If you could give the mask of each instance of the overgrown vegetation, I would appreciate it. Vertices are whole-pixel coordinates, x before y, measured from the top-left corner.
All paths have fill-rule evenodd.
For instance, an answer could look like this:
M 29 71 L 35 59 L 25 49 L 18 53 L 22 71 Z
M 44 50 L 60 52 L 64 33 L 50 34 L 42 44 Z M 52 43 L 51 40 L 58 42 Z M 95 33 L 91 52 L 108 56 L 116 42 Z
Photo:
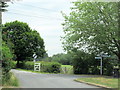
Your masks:
M 62 23 L 65 35 L 66 36 L 62 37 L 63 49 L 69 53 L 74 53 L 74 54 L 70 56 L 73 57 L 73 63 L 74 73 L 77 74 L 99 74 L 100 66 L 100 61 L 98 60 L 94 60 L 95 56 L 105 54 L 112 56 L 109 58 L 103 58 L 103 71 L 104 75 L 112 75 L 113 67 L 116 66 L 114 65 L 119 66 L 120 58 L 120 33 L 119 26 L 118 22 L 120 22 L 119 16 L 120 6 L 120 2 L 77 2 L 73 2 L 74 7 L 71 7 L 71 11 L 69 15 L 67 15 L 64 13 L 62 13 L 64 18 L 65 18 L 65 22 L 63 23 Z M 115 59 L 111 58 L 115 56 Z
M 13 21 L 15 22 L 10 22 L 3 25 L 2 26 L 2 46 L 0 46 L 0 50 L 3 52 L 0 52 L 2 56 L 2 58 L 0 58 L 2 62 L 2 75 L 3 73 L 2 78 L 3 80 L 2 84 L 5 85 L 11 85 L 15 86 L 19 85 L 16 83 L 18 82 L 14 76 L 10 72 L 11 68 L 22 67 L 23 63 L 26 61 L 30 61 L 32 60 L 33 62 L 34 57 L 42 57 L 45 52 L 44 42 L 42 38 L 41 38 L 39 34 L 36 30 L 32 30 L 27 24 L 27 23 L 20 22 L 18 21 Z M 29 66 L 25 66 L 27 67 L 31 66 L 28 64 L 25 65 L 29 65 Z M 20 62 L 21 60 L 22 64 L 18 62 Z
M 61 72 L 64 73 L 68 73 L 68 72 L 72 74 L 72 70 L 74 73 L 75 74 L 88 74 L 99 75 L 100 73 L 100 60 L 96 60 L 95 57 L 97 56 L 93 53 L 90 54 L 80 50 L 76 50 L 72 51 L 66 54 L 58 54 L 51 56 L 53 57 L 49 57 L 46 59 L 47 58 L 41 59 L 44 61 L 55 62 L 53 61 L 61 63 L 63 65 L 71 65 L 74 67 L 71 69 L 67 67 L 66 68 L 64 67 L 63 66 Z M 117 66 L 118 61 L 117 63 L 116 57 L 111 57 L 107 58 L 103 58 L 103 75 L 109 75 L 107 76 L 113 75 L 113 69 L 116 64 Z M 64 63 L 67 62 L 69 63 Z
M 56 62 L 48 62 L 40 61 L 42 62 L 39 61 L 37 62 L 35 62 L 36 63 L 40 63 L 40 71 L 42 72 L 55 73 L 60 73 L 61 64 Z M 20 62 L 20 64 L 21 68 L 20 66 L 21 69 L 30 70 L 34 71 L 34 67 L 34 62 L 30 61 L 26 61 L 28 62 Z M 13 63 L 15 64 L 15 62 Z M 14 65 L 14 66 L 15 66 L 16 65 Z
M 71 65 L 62 65 L 61 68 L 61 73 L 64 74 L 73 74 L 73 66 Z
M 10 49 L 6 43 L 4 42 L 2 42 L 2 48 L 1 46 L 2 50 L 2 65 L 3 69 L 2 67 L 3 75 L 7 75 L 8 71 L 9 72 L 11 68 L 11 63 L 13 56 L 13 55 Z
M 95 60 L 95 56 L 99 54 L 108 54 L 112 56 L 109 58 L 103 58 L 103 75 L 112 75 L 113 70 L 114 66 L 118 66 L 120 61 L 120 32 L 118 27 L 118 23 L 120 19 L 118 19 L 119 15 L 120 7 L 119 9 L 120 3 L 120 2 L 103 2 L 83 2 L 85 3 L 77 2 L 73 2 L 74 6 L 74 7 L 71 8 L 71 12 L 68 16 L 63 13 L 62 12 L 64 19 L 65 17 L 65 21 L 63 24 L 62 23 L 65 35 L 62 39 L 63 47 L 66 52 L 68 53 L 64 54 L 63 53 L 54 55 L 51 57 L 48 56 L 45 50 L 44 41 L 36 30 L 32 30 L 27 23 L 17 21 L 5 23 L 2 27 L 3 32 L 2 30 L 3 38 L 2 36 L 3 43 L 2 41 L 2 46 L 0 46 L 0 50 L 2 50 L 2 57 L 1 62 L 2 60 L 3 78 L 3 84 L 8 86 L 11 82 L 12 84 L 10 85 L 16 85 L 17 87 L 17 81 L 9 71 L 13 68 L 20 68 L 28 70 L 33 70 L 34 68 L 34 64 L 33 60 L 41 60 L 41 61 L 37 63 L 41 63 L 41 72 L 56 73 L 60 73 L 61 64 L 64 65 L 72 65 L 74 74 L 99 74 L 100 68 L 100 60 Z M 65 70 L 63 72 L 67 72 L 67 69 L 71 69 L 71 67 L 63 67 L 61 68 Z M 14 78 L 15 82 L 12 81 Z
M 7 87 L 11 86 L 18 87 L 19 86 L 19 82 L 15 75 L 11 72 L 7 73 L 7 75 L 3 77 L 2 83 L 4 87 L 8 86 Z

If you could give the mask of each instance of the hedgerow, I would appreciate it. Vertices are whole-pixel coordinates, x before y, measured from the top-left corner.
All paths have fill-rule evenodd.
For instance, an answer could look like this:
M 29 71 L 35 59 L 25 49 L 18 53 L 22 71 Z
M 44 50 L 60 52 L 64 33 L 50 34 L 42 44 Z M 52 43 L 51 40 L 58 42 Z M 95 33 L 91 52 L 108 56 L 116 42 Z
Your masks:
M 43 72 L 56 73 L 60 73 L 61 64 L 57 62 L 47 62 L 41 61 L 43 62 L 35 62 L 36 63 L 40 63 L 40 71 Z M 34 62 L 31 61 L 26 61 L 28 62 L 21 62 L 20 64 L 20 68 L 23 69 L 30 70 L 34 70 Z

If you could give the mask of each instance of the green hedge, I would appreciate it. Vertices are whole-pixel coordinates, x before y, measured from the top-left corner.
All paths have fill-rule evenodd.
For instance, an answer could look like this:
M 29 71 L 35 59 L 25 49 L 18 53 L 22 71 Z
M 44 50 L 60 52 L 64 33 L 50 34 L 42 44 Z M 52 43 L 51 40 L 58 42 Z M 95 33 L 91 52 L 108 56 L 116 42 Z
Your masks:
M 41 72 L 45 72 L 54 73 L 60 73 L 61 64 L 57 62 L 45 62 L 41 61 L 43 62 L 35 62 L 35 63 L 41 63 L 41 67 L 40 68 Z M 25 62 L 20 62 L 20 68 L 23 69 L 30 70 L 34 70 L 34 66 L 34 62 L 33 62 L 29 61 Z M 16 62 L 14 61 L 12 62 L 13 66 L 12 64 L 13 68 L 15 68 L 16 64 L 15 66 Z
M 23 69 L 30 70 L 34 70 L 34 62 L 26 61 L 28 62 L 25 62 L 23 63 L 21 68 Z
M 14 61 L 11 61 L 11 68 L 14 69 L 16 68 L 16 63 L 18 62 Z
M 45 72 L 54 73 L 60 73 L 61 64 L 57 62 L 41 62 L 41 71 Z

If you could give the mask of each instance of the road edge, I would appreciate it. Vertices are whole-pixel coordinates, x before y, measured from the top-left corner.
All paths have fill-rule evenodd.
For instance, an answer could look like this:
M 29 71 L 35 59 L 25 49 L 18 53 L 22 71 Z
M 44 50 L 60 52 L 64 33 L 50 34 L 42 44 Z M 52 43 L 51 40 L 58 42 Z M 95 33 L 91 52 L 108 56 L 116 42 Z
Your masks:
M 82 80 L 80 80 L 74 79 L 74 81 L 81 83 L 85 83 L 86 84 L 95 86 L 100 87 L 106 89 L 116 89 L 118 88 L 113 88 L 102 85 L 97 84 L 88 82 L 86 82 Z

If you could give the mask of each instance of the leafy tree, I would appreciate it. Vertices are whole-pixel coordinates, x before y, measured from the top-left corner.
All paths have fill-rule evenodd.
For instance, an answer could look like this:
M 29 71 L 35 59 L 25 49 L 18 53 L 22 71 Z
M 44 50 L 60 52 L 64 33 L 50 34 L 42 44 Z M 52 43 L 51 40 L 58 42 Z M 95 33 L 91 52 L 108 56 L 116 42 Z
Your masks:
M 44 61 L 51 62 L 51 57 L 49 57 L 47 52 L 43 54 L 45 55 L 44 56 L 40 58 L 39 59 L 38 57 L 39 61 Z
M 44 42 L 43 39 L 42 39 L 37 31 L 30 29 L 30 28 L 27 24 L 27 23 L 20 22 L 18 21 L 13 21 L 15 22 L 10 22 L 5 24 L 3 27 L 4 27 L 3 30 L 3 34 L 6 34 L 7 38 L 10 38 L 11 41 L 14 45 L 14 53 L 16 56 L 17 63 L 17 67 L 19 67 L 19 61 L 25 61 L 29 59 L 27 58 L 34 58 L 33 55 L 36 55 L 38 57 L 42 57 L 45 52 L 44 46 Z
M 90 53 L 90 52 L 93 53 L 97 54 L 101 52 L 112 54 L 115 54 L 118 58 L 119 60 L 117 61 L 120 61 L 120 32 L 119 28 L 120 18 L 119 20 L 120 14 L 120 2 L 82 2 L 73 2 L 74 6 L 71 10 L 72 10 L 69 16 L 68 16 L 63 13 L 64 19 L 65 17 L 65 22 L 63 23 L 65 35 L 63 38 L 63 41 L 64 49 L 68 51 L 71 51 L 75 49 L 80 50 L 80 49 Z
M 54 55 L 50 58 L 53 59 L 50 61 L 58 62 L 64 65 L 68 65 L 72 64 L 72 58 L 70 53 L 64 54 L 65 53 L 61 53 L 59 54 Z

